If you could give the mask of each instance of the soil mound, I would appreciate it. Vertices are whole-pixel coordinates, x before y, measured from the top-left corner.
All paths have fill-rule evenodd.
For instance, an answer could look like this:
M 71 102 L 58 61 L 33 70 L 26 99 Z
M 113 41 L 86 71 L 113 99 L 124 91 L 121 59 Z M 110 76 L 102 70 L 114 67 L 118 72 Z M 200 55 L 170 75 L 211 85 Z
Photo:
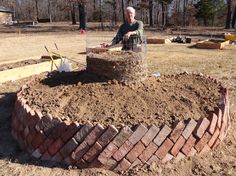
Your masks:
M 102 77 L 84 71 L 69 73 L 55 73 L 46 78 L 41 78 L 31 87 L 25 90 L 23 95 L 32 109 L 40 109 L 44 114 L 49 113 L 55 117 L 68 118 L 83 123 L 90 121 L 94 123 L 101 123 L 105 125 L 113 124 L 118 127 L 124 124 L 131 126 L 139 123 L 160 125 L 164 123 L 170 125 L 177 120 L 183 120 L 191 118 L 196 119 L 207 116 L 207 111 L 211 111 L 217 104 L 219 100 L 219 95 L 220 85 L 209 78 L 199 75 L 189 74 L 169 75 L 158 77 L 149 76 L 147 79 L 137 84 L 131 84 L 127 85 L 119 83 L 115 80 L 109 81 Z

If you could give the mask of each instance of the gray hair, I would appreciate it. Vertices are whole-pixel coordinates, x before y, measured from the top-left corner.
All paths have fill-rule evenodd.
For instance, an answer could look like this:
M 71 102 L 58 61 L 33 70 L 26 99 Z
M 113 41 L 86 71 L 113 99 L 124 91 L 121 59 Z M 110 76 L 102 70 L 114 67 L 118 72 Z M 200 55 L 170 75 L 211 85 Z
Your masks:
M 135 13 L 135 9 L 132 7 L 130 6 L 126 8 L 126 11 L 130 12 Z

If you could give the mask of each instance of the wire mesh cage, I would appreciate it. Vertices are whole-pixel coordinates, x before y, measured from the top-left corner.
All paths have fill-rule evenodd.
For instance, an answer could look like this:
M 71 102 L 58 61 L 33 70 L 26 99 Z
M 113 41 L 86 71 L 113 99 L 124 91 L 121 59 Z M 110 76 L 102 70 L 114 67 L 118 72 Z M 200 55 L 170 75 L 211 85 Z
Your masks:
M 87 35 L 86 40 L 86 52 L 87 54 L 94 53 L 99 53 L 109 51 L 134 51 L 134 52 L 142 54 L 143 57 L 146 58 L 147 47 L 146 36 L 144 35 L 141 36 L 135 35 L 130 36 L 128 39 L 126 39 L 122 36 L 108 35 Z

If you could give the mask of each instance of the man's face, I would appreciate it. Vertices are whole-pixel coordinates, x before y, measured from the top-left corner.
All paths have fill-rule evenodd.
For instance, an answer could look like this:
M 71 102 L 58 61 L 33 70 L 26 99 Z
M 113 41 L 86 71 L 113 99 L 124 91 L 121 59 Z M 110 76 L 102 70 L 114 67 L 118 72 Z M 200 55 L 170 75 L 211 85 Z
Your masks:
M 134 21 L 135 13 L 136 12 L 131 11 L 133 12 L 129 11 L 126 11 L 126 16 L 127 20 L 129 23 Z

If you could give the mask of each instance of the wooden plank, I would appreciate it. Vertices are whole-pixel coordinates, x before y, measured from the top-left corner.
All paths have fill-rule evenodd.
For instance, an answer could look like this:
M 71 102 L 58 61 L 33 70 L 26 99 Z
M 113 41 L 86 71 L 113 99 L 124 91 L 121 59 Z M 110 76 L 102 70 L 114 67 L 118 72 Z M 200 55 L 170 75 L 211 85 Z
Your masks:
M 7 81 L 14 81 L 19 79 L 28 77 L 34 75 L 42 73 L 42 72 L 51 71 L 51 61 L 46 61 L 41 63 L 30 65 L 25 66 L 11 69 L 2 71 L 0 73 L 0 83 L 3 83 Z M 60 62 L 60 59 L 56 60 L 54 60 L 57 66 L 59 66 Z M 53 66 L 53 70 L 56 70 L 56 68 L 54 64 Z
M 205 49 L 222 49 L 227 45 L 229 44 L 229 41 L 225 41 L 220 43 L 221 42 L 217 43 L 214 43 L 208 40 L 203 40 L 205 41 L 201 41 L 195 44 L 197 45 L 194 45 L 198 48 Z
M 162 44 L 171 43 L 171 40 L 169 39 L 165 39 L 151 38 L 147 38 L 147 44 Z

